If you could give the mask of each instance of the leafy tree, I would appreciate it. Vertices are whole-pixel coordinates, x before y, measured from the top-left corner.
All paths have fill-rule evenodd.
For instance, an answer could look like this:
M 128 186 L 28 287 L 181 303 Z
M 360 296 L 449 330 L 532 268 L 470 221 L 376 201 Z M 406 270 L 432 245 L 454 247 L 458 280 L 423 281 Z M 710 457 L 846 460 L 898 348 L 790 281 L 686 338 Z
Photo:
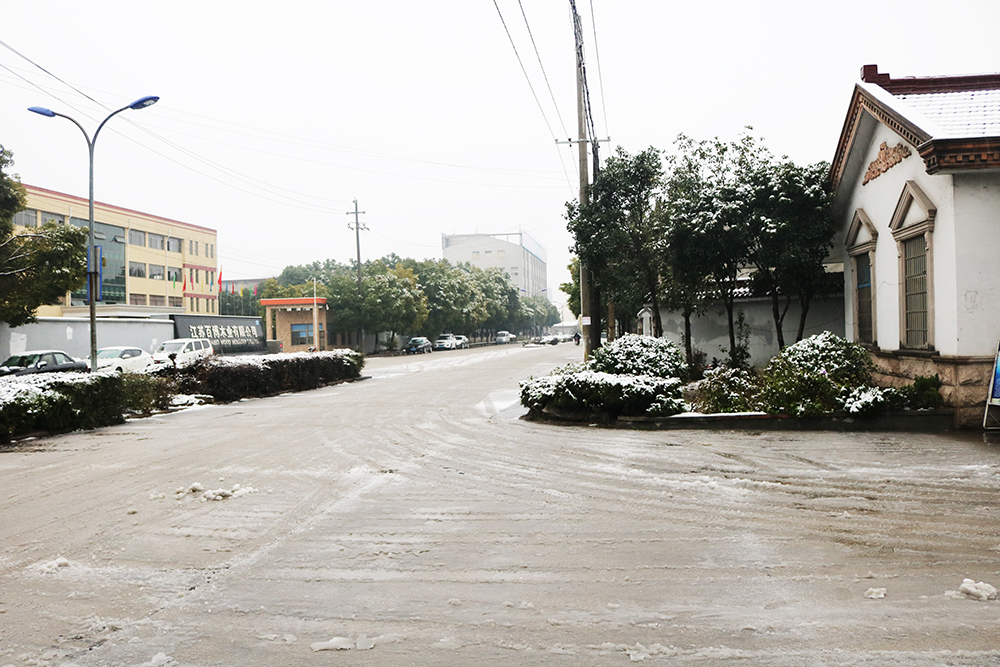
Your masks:
M 619 146 L 615 155 L 609 158 L 589 189 L 589 200 L 583 204 L 571 201 L 567 206 L 568 228 L 575 240 L 573 250 L 591 271 L 596 285 L 607 300 L 632 307 L 648 299 L 653 302 L 653 336 L 662 337 L 662 323 L 659 306 L 661 265 L 662 213 L 657 204 L 662 197 L 663 179 L 662 157 L 660 151 L 651 147 L 633 157 Z
M 560 284 L 559 289 L 568 296 L 567 305 L 570 311 L 576 318 L 580 317 L 581 312 L 580 271 L 580 261 L 578 257 L 573 257 L 570 263 L 567 267 L 571 276 L 571 282 Z
M 376 332 L 376 345 L 378 332 L 387 331 L 391 333 L 414 331 L 419 330 L 428 316 L 427 299 L 419 288 L 417 278 L 412 270 L 401 267 L 390 268 L 364 278 L 363 318 L 366 330 Z
M 758 288 L 770 295 L 779 349 L 785 349 L 783 322 L 792 299 L 797 297 L 801 308 L 796 341 L 802 340 L 810 304 L 813 298 L 827 289 L 829 282 L 824 266 L 836 230 L 835 221 L 830 211 L 832 195 L 827 186 L 829 165 L 823 162 L 801 168 L 785 158 L 781 163 L 767 164 L 759 181 L 760 192 L 756 198 L 756 209 L 748 221 L 753 228 L 753 245 L 751 249 L 751 260 L 755 268 L 754 281 Z M 780 303 L 784 295 L 784 306 Z
M 13 220 L 15 214 L 25 208 L 26 194 L 16 175 L 7 175 L 6 170 L 13 164 L 12 153 L 0 146 L 0 320 L 13 327 L 34 321 L 38 306 L 54 303 L 68 292 L 83 286 L 86 275 L 86 249 L 87 229 L 51 223 L 15 235 Z

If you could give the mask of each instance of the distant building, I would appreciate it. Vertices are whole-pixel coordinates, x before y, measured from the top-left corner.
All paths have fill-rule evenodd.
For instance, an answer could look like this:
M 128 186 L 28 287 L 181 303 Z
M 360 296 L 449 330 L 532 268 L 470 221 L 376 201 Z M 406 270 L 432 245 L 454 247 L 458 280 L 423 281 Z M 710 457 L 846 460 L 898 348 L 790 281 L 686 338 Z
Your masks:
M 526 232 L 521 232 L 506 234 L 470 234 L 442 235 L 443 258 L 454 264 L 467 263 L 482 269 L 498 268 L 506 273 L 522 295 L 533 296 L 543 294 L 547 286 L 547 254 L 545 249 Z
M 145 317 L 178 313 L 216 314 L 218 293 L 216 256 L 217 232 L 213 229 L 102 203 L 94 202 L 95 244 L 102 247 L 101 285 L 103 294 L 97 304 L 97 317 Z M 50 221 L 87 228 L 89 224 L 89 200 L 26 184 L 27 208 L 15 215 L 14 224 L 20 230 L 35 228 Z M 41 307 L 37 315 L 52 317 L 83 315 L 88 312 L 85 286 L 80 291 L 68 294 L 57 303 Z

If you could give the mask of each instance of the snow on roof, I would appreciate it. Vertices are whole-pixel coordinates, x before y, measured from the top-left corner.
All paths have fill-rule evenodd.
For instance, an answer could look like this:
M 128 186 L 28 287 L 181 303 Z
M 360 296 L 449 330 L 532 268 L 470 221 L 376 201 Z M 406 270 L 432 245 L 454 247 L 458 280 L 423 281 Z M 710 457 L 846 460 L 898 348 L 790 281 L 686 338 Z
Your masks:
M 1000 136 L 1000 90 L 975 90 L 943 92 L 902 94 L 892 96 L 901 100 L 935 125 L 935 129 L 925 128 L 935 139 L 954 138 L 979 138 Z

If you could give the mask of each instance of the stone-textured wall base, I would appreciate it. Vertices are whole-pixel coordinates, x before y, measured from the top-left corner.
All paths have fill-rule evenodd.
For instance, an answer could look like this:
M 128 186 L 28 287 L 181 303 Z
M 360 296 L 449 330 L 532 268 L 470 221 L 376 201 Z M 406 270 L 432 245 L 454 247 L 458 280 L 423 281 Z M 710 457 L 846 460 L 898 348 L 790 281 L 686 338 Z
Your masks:
M 946 405 L 954 409 L 954 428 L 981 428 L 988 390 L 992 375 L 994 359 L 987 357 L 957 357 L 904 352 L 871 351 L 871 355 L 876 366 L 875 381 L 881 386 L 901 386 L 912 383 L 914 377 L 938 375 L 942 383 L 941 391 Z

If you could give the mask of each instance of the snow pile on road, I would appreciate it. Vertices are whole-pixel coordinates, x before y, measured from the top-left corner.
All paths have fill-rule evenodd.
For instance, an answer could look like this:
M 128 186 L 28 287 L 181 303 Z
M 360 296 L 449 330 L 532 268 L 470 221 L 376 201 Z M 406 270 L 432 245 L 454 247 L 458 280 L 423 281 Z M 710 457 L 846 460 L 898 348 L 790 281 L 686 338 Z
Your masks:
M 998 593 L 997 588 L 989 584 L 982 582 L 976 582 L 972 579 L 966 577 L 959 588 L 959 592 L 971 598 L 982 601 L 997 599 Z
M 181 487 L 175 490 L 174 495 L 175 499 L 181 500 L 190 495 L 200 499 L 201 502 L 214 501 L 220 501 L 232 498 L 236 498 L 253 493 L 257 493 L 257 489 L 250 486 L 242 486 L 239 484 L 234 484 L 231 489 L 220 488 L 213 490 L 208 490 L 201 484 L 196 482 L 187 487 Z
M 33 566 L 33 569 L 45 574 L 52 574 L 57 572 L 62 568 L 70 567 L 70 561 L 64 557 L 60 556 L 55 559 L 55 560 L 44 563 L 40 563 Z
M 864 597 L 868 599 L 882 599 L 886 597 L 887 589 L 885 588 L 870 588 L 865 592 Z
M 357 639 L 353 640 L 347 637 L 333 637 L 328 641 L 311 643 L 310 647 L 313 651 L 336 650 L 349 650 L 353 649 L 362 650 L 369 650 L 381 644 L 397 643 L 402 640 L 401 636 L 393 634 L 387 634 L 370 638 L 360 634 Z

